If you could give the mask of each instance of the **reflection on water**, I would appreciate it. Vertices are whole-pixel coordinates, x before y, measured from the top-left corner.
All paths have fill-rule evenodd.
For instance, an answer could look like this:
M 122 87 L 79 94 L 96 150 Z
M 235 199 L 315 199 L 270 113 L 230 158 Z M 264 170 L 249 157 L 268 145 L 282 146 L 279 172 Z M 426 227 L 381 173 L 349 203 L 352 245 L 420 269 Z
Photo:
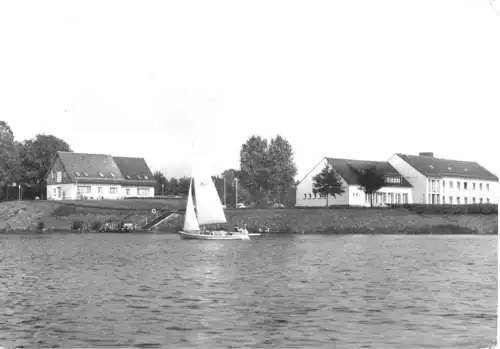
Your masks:
M 496 336 L 497 239 L 492 236 L 375 236 L 271 235 L 248 241 L 208 241 L 180 240 L 177 235 L 133 234 L 53 234 L 53 235 L 0 236 L 0 299 L 3 311 L 0 315 L 0 344 L 9 343 L 30 347 L 152 346 L 172 345 L 184 347 L 216 348 L 233 346 L 264 347 L 407 348 L 481 348 L 492 344 Z

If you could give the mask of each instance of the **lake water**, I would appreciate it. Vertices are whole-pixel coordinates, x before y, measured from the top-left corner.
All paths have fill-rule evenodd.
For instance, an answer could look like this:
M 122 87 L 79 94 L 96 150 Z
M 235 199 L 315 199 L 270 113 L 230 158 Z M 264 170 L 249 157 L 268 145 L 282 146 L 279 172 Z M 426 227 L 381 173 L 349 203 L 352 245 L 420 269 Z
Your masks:
M 48 234 L 44 235 L 0 235 L 0 343 L 28 347 L 100 347 L 104 346 L 210 348 L 240 347 L 409 348 L 484 348 L 493 344 L 496 336 L 497 271 L 497 236 L 453 236 L 361 235 L 345 236 L 277 234 L 259 237 L 251 241 L 208 241 L 180 240 L 176 234 Z

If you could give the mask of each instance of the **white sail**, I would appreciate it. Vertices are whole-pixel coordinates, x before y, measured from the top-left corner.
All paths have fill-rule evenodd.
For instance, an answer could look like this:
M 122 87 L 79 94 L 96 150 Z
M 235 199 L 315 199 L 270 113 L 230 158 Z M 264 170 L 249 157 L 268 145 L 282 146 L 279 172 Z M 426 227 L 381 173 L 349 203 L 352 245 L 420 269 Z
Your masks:
M 192 195 L 192 179 L 191 181 L 189 191 L 188 198 L 185 215 L 184 226 L 183 230 L 186 231 L 199 231 L 200 229 L 199 225 L 194 208 L 193 200 Z
M 198 224 L 218 224 L 227 222 L 222 205 L 221 201 L 211 177 L 208 171 L 199 164 L 196 171 L 194 173 L 194 179 L 195 199 L 196 201 Z

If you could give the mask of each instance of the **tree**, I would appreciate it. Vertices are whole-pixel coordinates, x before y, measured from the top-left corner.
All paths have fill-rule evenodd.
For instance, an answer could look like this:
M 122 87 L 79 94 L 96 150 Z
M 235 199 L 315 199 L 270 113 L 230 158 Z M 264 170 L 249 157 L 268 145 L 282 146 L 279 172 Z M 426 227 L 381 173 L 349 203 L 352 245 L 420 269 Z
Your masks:
M 20 153 L 20 157 L 23 174 L 23 182 L 34 187 L 37 196 L 44 197 L 45 188 L 46 188 L 45 178 L 54 157 L 58 151 L 65 151 L 70 152 L 72 151 L 69 145 L 63 140 L 52 135 L 38 134 L 32 139 L 24 141 L 21 146 Z
M 254 135 L 248 139 L 246 143 L 242 145 L 240 153 L 240 168 L 241 172 L 239 178 L 241 180 L 240 184 L 247 188 L 251 193 L 254 199 L 259 201 L 267 197 L 271 188 L 270 182 L 271 176 L 271 170 L 269 164 L 268 143 L 266 139 Z
M 165 189 L 167 189 L 167 180 L 163 173 L 160 171 L 155 171 L 153 175 L 154 178 L 156 182 L 155 183 L 155 191 L 156 195 L 164 195 Z
M 168 181 L 168 193 L 174 195 L 178 193 L 179 187 L 179 182 L 177 178 L 173 177 Z
M 192 178 L 184 176 L 178 179 L 178 193 L 176 194 L 184 195 L 188 195 L 191 179 Z
M 5 121 L 0 121 L 0 199 L 5 197 L 8 189 L 8 185 L 19 180 L 20 175 L 20 167 L 18 147 L 14 139 L 14 135 L 9 125 Z
M 236 205 L 236 185 L 235 180 L 237 179 L 241 182 L 239 177 L 241 172 L 233 169 L 229 169 L 224 171 L 221 175 L 215 177 L 214 182 L 222 203 L 224 203 L 224 178 L 225 180 L 225 193 L 226 199 L 225 201 L 227 205 Z M 251 196 L 248 190 L 240 183 L 238 183 L 238 201 L 249 201 Z
M 342 195 L 345 191 L 341 181 L 340 177 L 333 168 L 326 164 L 320 173 L 313 177 L 313 194 L 321 194 L 326 196 L 326 207 L 330 206 L 329 205 L 328 200 L 328 195 L 332 195 L 334 197 L 337 195 Z
M 289 142 L 278 134 L 276 138 L 272 139 L 269 145 L 269 165 L 271 169 L 271 184 L 278 197 L 278 201 L 282 202 L 282 195 L 285 195 L 293 186 L 295 177 L 297 173 L 297 169 L 293 159 L 293 151 Z
M 377 192 L 379 189 L 385 185 L 385 181 L 384 177 L 378 174 L 375 165 L 371 167 L 357 171 L 360 184 L 360 189 L 365 192 L 365 195 L 370 195 L 370 207 L 373 207 L 373 194 Z

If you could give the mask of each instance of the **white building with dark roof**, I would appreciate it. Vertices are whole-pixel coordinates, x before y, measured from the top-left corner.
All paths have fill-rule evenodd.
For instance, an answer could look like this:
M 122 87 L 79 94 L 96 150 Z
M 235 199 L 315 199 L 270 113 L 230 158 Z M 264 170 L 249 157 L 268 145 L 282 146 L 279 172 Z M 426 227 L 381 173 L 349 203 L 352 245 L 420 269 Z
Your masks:
M 469 161 L 461 161 L 437 158 L 431 153 L 421 153 L 417 156 L 415 155 L 395 154 L 389 159 L 389 163 L 413 185 L 413 197 L 415 203 L 436 204 L 467 204 L 498 203 L 498 177 L 477 163 Z
M 99 199 L 122 199 L 128 197 L 154 197 L 155 180 L 149 168 L 144 159 L 139 158 L 114 157 L 104 154 L 91 154 L 67 152 L 57 152 L 46 177 L 47 187 L 47 199 L 52 200 Z
M 373 199 L 374 206 L 378 206 L 382 204 L 404 204 L 413 202 L 411 184 L 393 167 L 387 162 L 343 159 L 327 158 L 323 158 L 299 183 L 296 188 L 296 207 L 325 207 L 327 202 L 326 196 L 313 193 L 314 176 L 321 172 L 326 165 L 334 169 L 341 179 L 345 191 L 342 195 L 328 196 L 328 206 L 370 206 L 370 197 L 364 193 L 360 186 L 359 175 L 362 171 L 370 168 L 374 168 L 376 173 L 385 178 L 385 185 L 376 192 Z

